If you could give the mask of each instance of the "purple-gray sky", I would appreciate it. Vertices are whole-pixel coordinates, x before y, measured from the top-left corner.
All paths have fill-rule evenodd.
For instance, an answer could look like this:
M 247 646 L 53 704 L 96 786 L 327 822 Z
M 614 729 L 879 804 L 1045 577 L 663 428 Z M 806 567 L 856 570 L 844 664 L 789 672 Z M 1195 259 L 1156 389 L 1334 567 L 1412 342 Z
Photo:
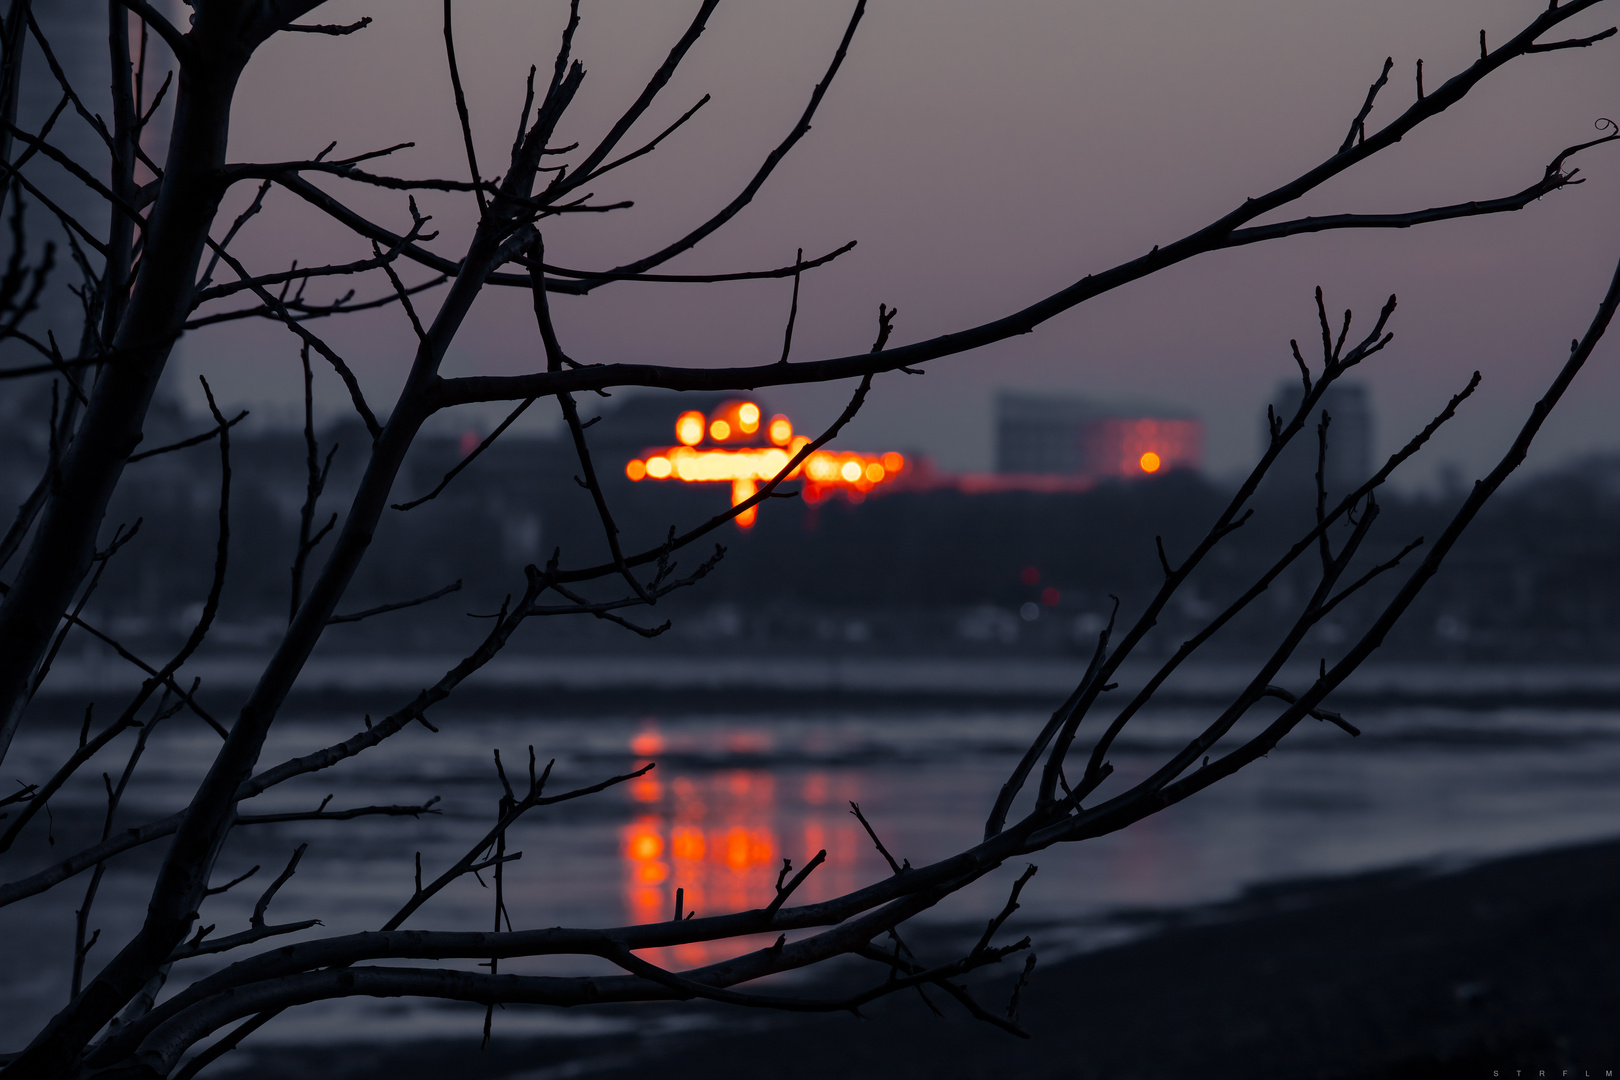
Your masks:
M 1376 128 L 1413 98 L 1413 61 L 1422 56 L 1430 89 L 1475 58 L 1480 27 L 1497 43 L 1535 15 L 1540 0 L 1255 0 L 1076 3 L 1071 0 L 875 0 L 813 130 L 730 227 L 666 269 L 691 272 L 766 267 L 858 239 L 857 250 L 804 280 L 794 358 L 855 352 L 870 345 L 879 301 L 899 306 L 895 341 L 911 341 L 994 317 L 1184 233 L 1316 164 L 1336 148 L 1386 54 L 1396 66 L 1370 124 Z M 931 364 L 926 377 L 885 376 L 843 441 L 866 449 L 923 448 L 947 468 L 989 467 L 992 390 L 1004 386 L 1161 401 L 1206 418 L 1210 469 L 1229 473 L 1256 451 L 1258 414 L 1276 381 L 1293 376 L 1287 339 L 1316 340 L 1312 287 L 1322 284 L 1332 311 L 1352 306 L 1367 326 L 1388 293 L 1400 294 L 1393 346 L 1362 369 L 1377 405 L 1379 447 L 1393 449 L 1479 367 L 1482 391 L 1411 479 L 1424 482 L 1443 459 L 1476 473 L 1490 464 L 1590 316 L 1620 253 L 1620 147 L 1608 145 L 1578 160 L 1589 180 L 1516 214 L 1378 234 L 1330 234 L 1208 256 L 1094 301 L 1009 344 Z M 837 44 L 850 4 L 753 0 L 725 5 L 637 134 L 654 133 L 706 92 L 715 100 L 656 153 L 596 187 L 601 200 L 635 198 L 634 210 L 573 218 L 548 234 L 548 256 L 565 265 L 602 268 L 658 248 L 729 199 L 794 120 Z M 392 166 L 401 176 L 466 174 L 440 39 L 439 5 L 426 0 L 343 2 L 320 8 L 322 22 L 373 16 L 372 27 L 347 39 L 290 34 L 261 51 L 241 84 L 232 139 L 237 160 L 305 158 L 336 138 L 340 155 L 414 139 Z M 1531 184 L 1561 147 L 1594 137 L 1597 117 L 1620 116 L 1620 42 L 1517 60 L 1459 107 L 1289 212 L 1394 211 L 1510 193 Z M 582 361 L 757 363 L 778 355 L 790 285 L 782 281 L 716 287 L 621 285 L 555 303 L 564 344 Z M 485 175 L 497 174 L 512 137 L 529 63 L 550 68 L 563 2 L 462 0 L 456 32 Z M 576 50 L 589 75 L 560 136 L 591 143 L 639 88 L 697 6 L 672 0 L 586 0 Z M 284 329 L 238 324 L 188 340 L 183 372 L 207 371 L 233 398 L 271 415 L 291 407 L 297 387 L 295 342 Z M 1539 463 L 1620 445 L 1620 338 L 1608 340 L 1543 438 Z M 526 295 L 489 289 L 451 354 L 449 371 L 510 374 L 535 364 L 536 343 Z M 253 268 L 359 257 L 366 249 L 279 191 L 240 247 Z M 410 328 L 396 312 L 323 330 L 359 370 L 376 406 L 391 401 L 410 357 Z M 834 414 L 848 388 L 814 387 L 766 394 L 805 428 Z M 470 229 L 470 198 L 423 198 L 441 232 L 434 248 L 455 256 Z M 351 201 L 404 231 L 404 197 L 358 190 Z M 1620 4 L 1580 18 L 1571 31 L 1587 34 L 1620 21 Z M 488 428 L 485 412 L 454 422 Z

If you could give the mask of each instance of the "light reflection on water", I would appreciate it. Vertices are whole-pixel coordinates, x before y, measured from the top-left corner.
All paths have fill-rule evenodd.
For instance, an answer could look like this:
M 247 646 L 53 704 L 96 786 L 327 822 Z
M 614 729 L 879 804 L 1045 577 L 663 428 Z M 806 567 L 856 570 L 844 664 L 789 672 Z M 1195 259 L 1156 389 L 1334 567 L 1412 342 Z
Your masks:
M 882 879 L 889 871 L 847 808 L 856 800 L 895 856 L 920 866 L 975 843 L 992 797 L 1045 714 L 1029 709 L 850 711 L 536 718 L 466 711 L 437 717 L 438 734 L 415 727 L 332 770 L 293 781 L 253 801 L 255 814 L 309 808 L 336 790 L 335 806 L 441 799 L 442 816 L 273 825 L 238 831 L 215 876 L 227 881 L 257 862 L 273 873 L 300 841 L 312 846 L 271 910 L 276 921 L 320 917 L 326 924 L 304 936 L 375 929 L 409 896 L 416 851 L 433 877 L 489 827 L 499 791 L 489 752 L 499 746 L 509 762 L 531 741 L 542 761 L 557 757 L 551 793 L 590 783 L 656 760 L 654 772 L 599 795 L 535 811 L 512 831 L 510 847 L 524 856 L 503 869 L 513 926 L 595 926 L 670 920 L 679 888 L 684 910 L 710 916 L 769 904 L 784 858 L 800 868 L 821 848 L 829 857 L 796 892 L 794 902 L 819 902 Z M 1368 708 L 1353 717 L 1367 733 L 1355 741 L 1327 725 L 1304 725 L 1267 758 L 1208 791 L 1116 835 L 1036 855 L 1040 868 L 1008 933 L 1033 932 L 1044 960 L 1132 932 L 1123 912 L 1221 900 L 1253 884 L 1421 861 L 1472 859 L 1612 835 L 1620 830 L 1620 713 L 1610 710 Z M 26 955 L 0 973 L 0 1049 L 6 1049 L 65 1000 L 73 911 L 83 894 L 83 876 L 52 896 L 0 909 L 0 940 Z M 265 1035 L 289 1040 L 465 1034 L 478 1024 L 464 1010 L 420 1003 L 345 1002 L 293 1013 Z M 218 747 L 217 738 L 176 723 L 158 732 L 120 818 L 121 826 L 171 813 Z M 1208 719 L 1203 710 L 1180 708 L 1142 714 L 1111 756 L 1117 770 L 1108 794 L 1145 774 Z M 103 934 L 91 967 L 128 938 L 143 907 L 154 850 L 112 863 L 95 912 Z M 100 829 L 100 770 L 118 768 L 119 759 L 94 762 L 52 803 L 58 854 Z M 489 928 L 493 894 L 469 877 L 448 888 L 410 919 L 407 929 Z M 1020 861 L 921 917 L 939 928 L 977 926 L 1001 906 Z M 306 716 L 279 723 L 262 758 L 267 765 L 347 736 L 352 719 Z M 24 730 L 6 763 L 8 772 L 37 779 L 77 731 Z M 202 918 L 227 934 L 243 927 L 260 890 L 251 884 L 208 900 Z M 649 959 L 685 969 L 770 943 L 768 938 L 648 953 Z M 511 1031 L 577 1027 L 583 1021 L 561 1011 L 509 1009 L 497 1021 Z M 42 843 L 6 858 L 6 880 L 51 857 Z M 564 964 L 503 961 L 501 971 L 562 971 Z M 201 975 L 218 961 L 200 957 L 176 972 L 181 981 Z
M 794 903 L 819 902 L 856 889 L 860 829 L 847 812 L 848 803 L 860 800 L 859 777 L 851 770 L 772 771 L 765 768 L 734 768 L 708 771 L 672 770 L 666 779 L 652 773 L 632 781 L 624 788 L 634 816 L 621 827 L 624 920 L 635 925 L 674 918 L 677 889 L 685 913 L 719 914 L 767 906 L 774 897 L 784 859 L 801 868 L 821 850 L 827 859 L 793 894 Z M 668 739 L 656 725 L 645 724 L 627 743 L 634 756 L 655 759 L 672 748 L 699 752 L 721 750 L 728 756 L 746 758 L 772 752 L 773 741 L 769 730 L 742 727 L 714 734 L 709 746 L 687 734 Z M 701 966 L 761 946 L 769 937 L 729 943 L 693 943 L 646 953 L 655 962 L 684 967 Z

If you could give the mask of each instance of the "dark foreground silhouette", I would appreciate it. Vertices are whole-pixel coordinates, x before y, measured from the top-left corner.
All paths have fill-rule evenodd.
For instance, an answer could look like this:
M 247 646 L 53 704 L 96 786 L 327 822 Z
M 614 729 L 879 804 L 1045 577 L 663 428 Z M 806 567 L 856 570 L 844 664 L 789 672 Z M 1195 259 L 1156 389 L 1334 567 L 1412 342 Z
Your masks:
M 1619 843 L 1607 842 L 1512 858 L 1449 874 L 1396 871 L 1339 880 L 1266 888 L 1230 904 L 1170 916 L 1161 932 L 1142 940 L 1036 970 L 1020 1013 L 1033 1038 L 1022 1041 L 970 1020 L 936 992 L 945 1019 L 932 1016 L 915 995 L 896 996 L 870 1008 L 866 1019 L 714 1011 L 715 1027 L 689 1034 L 586 1040 L 501 1040 L 479 1052 L 471 1026 L 465 1042 L 383 1049 L 253 1052 L 241 1077 L 390 1078 L 444 1077 L 561 1080 L 565 1077 L 729 1078 L 982 1078 L 1100 1080 L 1243 1077 L 1416 1078 L 1615 1075 L 1620 1022 Z M 1003 987 L 983 983 L 981 1001 L 1006 1001 Z

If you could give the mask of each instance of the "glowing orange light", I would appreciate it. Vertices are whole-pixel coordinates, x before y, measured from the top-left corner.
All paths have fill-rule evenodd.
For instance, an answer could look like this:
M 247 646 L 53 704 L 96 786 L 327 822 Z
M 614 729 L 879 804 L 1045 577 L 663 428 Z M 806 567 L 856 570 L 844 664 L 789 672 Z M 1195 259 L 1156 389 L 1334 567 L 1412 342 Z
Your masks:
M 634 801 L 642 803 L 656 803 L 662 799 L 662 785 L 660 781 L 650 776 L 642 776 L 633 781 L 629 787 L 631 797 Z
M 637 861 L 649 861 L 657 858 L 663 851 L 663 839 L 655 833 L 650 831 L 638 831 L 632 835 L 627 846 L 627 852 L 631 858 Z
M 734 506 L 738 506 L 758 492 L 760 483 L 779 479 L 805 479 L 801 494 L 808 505 L 839 494 L 856 504 L 877 485 L 894 480 L 908 464 L 903 456 L 892 451 L 881 455 L 816 451 L 790 471 L 789 463 L 811 443 L 810 438 L 794 434 L 790 418 L 775 413 L 767 426 L 757 402 L 732 401 L 710 416 L 694 411 L 682 414 L 676 425 L 682 445 L 644 450 L 643 457 L 625 465 L 631 479 L 678 480 L 685 482 L 731 482 Z M 757 519 L 757 506 L 739 512 L 734 519 L 740 528 L 749 529 Z M 762 426 L 770 444 L 759 438 Z M 711 445 L 729 442 L 730 446 Z
M 1142 470 L 1147 473 L 1153 473 L 1158 471 L 1162 465 L 1162 460 L 1158 454 L 1152 451 L 1147 451 L 1140 456 L 1139 463 Z
M 746 869 L 749 864 L 749 842 L 746 830 L 739 828 L 733 828 L 726 833 L 724 858 L 727 866 L 734 871 Z
M 770 862 L 774 858 L 775 844 L 769 830 L 734 827 L 727 831 L 723 839 L 723 861 L 732 872 L 742 872 L 752 866 Z
M 638 868 L 637 877 L 643 884 L 654 885 L 661 883 L 669 877 L 669 867 L 664 862 L 645 862 Z
M 633 920 L 648 924 L 668 917 L 662 888 L 643 886 L 629 890 L 628 900 Z
M 739 478 L 733 481 L 732 490 L 732 505 L 736 506 L 750 498 L 757 492 L 756 482 L 750 478 Z M 744 528 L 749 528 L 754 524 L 757 514 L 757 506 L 752 506 L 738 514 L 735 519 L 738 525 Z
M 679 827 L 673 831 L 671 841 L 671 853 L 674 858 L 700 860 L 704 858 L 706 853 L 706 845 L 703 833 L 700 829 L 692 827 Z
M 675 428 L 677 440 L 687 446 L 695 445 L 702 440 L 705 427 L 705 418 L 702 413 L 694 410 L 682 414 L 677 420 Z
M 642 730 L 632 737 L 629 742 L 629 748 L 634 755 L 641 757 L 647 757 L 657 755 L 665 749 L 665 741 L 661 734 L 654 730 Z

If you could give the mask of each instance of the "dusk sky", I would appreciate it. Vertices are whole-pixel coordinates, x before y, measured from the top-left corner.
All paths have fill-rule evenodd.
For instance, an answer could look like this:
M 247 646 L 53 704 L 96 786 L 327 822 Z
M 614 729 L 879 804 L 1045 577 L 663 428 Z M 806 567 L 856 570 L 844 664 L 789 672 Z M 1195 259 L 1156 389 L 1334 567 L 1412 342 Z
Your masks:
M 988 320 L 1182 235 L 1322 161 L 1336 148 L 1387 54 L 1396 64 L 1368 127 L 1376 129 L 1412 101 L 1417 57 L 1430 90 L 1475 58 L 1481 26 L 1494 46 L 1545 6 L 1538 0 L 1245 0 L 1103 4 L 1037 0 L 875 0 L 813 127 L 752 204 L 714 238 L 662 269 L 690 273 L 761 268 L 859 241 L 855 251 L 804 278 L 794 359 L 860 352 L 872 343 L 879 301 L 898 307 L 896 344 Z M 1588 181 L 1514 214 L 1394 232 L 1328 234 L 1206 256 L 1088 303 L 1012 343 L 929 364 L 927 376 L 885 375 L 841 443 L 858 449 L 923 449 L 947 469 L 989 468 L 994 389 L 1047 389 L 1112 401 L 1146 401 L 1191 411 L 1206 420 L 1208 468 L 1227 475 L 1256 453 L 1260 412 L 1278 380 L 1295 377 L 1288 339 L 1317 340 L 1312 287 L 1323 285 L 1331 313 L 1353 306 L 1364 329 L 1390 292 L 1400 295 L 1393 346 L 1361 369 L 1375 401 L 1379 450 L 1393 450 L 1479 368 L 1482 390 L 1408 482 L 1426 483 L 1443 460 L 1475 476 L 1490 466 L 1590 318 L 1620 254 L 1620 146 L 1607 145 L 1576 160 Z M 595 187 L 600 202 L 635 199 L 633 210 L 575 217 L 547 231 L 549 260 L 602 269 L 661 247 L 730 199 L 795 120 L 842 34 L 851 4 L 752 0 L 722 6 L 680 73 L 624 146 L 659 130 L 707 92 L 714 100 L 658 151 Z M 398 175 L 466 177 L 434 2 L 326 4 L 319 21 L 376 20 L 350 38 L 284 35 L 253 60 L 239 92 L 232 139 L 235 160 L 304 159 L 335 138 L 339 156 L 414 139 L 390 166 Z M 1595 120 L 1620 114 L 1620 43 L 1525 58 L 1493 76 L 1466 102 L 1284 214 L 1399 211 L 1509 194 L 1530 185 L 1562 147 L 1596 137 Z M 760 363 L 779 355 L 791 284 L 776 281 L 717 286 L 625 284 L 554 302 L 564 345 L 582 362 Z M 549 70 L 564 3 L 466 0 L 456 8 L 458 45 L 485 176 L 503 171 L 530 62 Z M 695 2 L 587 0 L 575 50 L 589 74 L 559 139 L 593 144 L 686 26 Z M 283 328 L 237 324 L 187 339 L 181 373 L 209 372 L 229 397 L 272 417 L 290 411 L 298 383 L 296 342 Z M 1620 339 L 1609 338 L 1547 429 L 1533 465 L 1620 445 Z M 537 365 L 538 346 L 525 293 L 489 288 L 457 342 L 447 372 L 514 373 Z M 364 257 L 369 250 L 278 190 L 238 247 L 251 268 Z M 321 330 L 356 365 L 379 411 L 393 399 L 414 343 L 404 318 L 394 311 Z M 763 397 L 807 429 L 837 413 L 848 385 L 767 390 Z M 421 198 L 441 233 L 431 246 L 455 258 L 471 230 L 470 197 Z M 401 232 L 409 225 L 403 195 L 321 183 Z M 1612 26 L 1620 12 L 1605 6 L 1572 24 L 1571 36 Z M 494 411 L 469 411 L 444 422 L 487 430 Z

